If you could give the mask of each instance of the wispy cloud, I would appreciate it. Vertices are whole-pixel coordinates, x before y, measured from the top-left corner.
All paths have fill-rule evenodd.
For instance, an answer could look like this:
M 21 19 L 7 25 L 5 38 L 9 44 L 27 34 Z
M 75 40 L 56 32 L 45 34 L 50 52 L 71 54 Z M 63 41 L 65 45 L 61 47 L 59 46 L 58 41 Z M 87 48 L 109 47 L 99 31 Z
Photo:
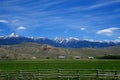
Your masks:
M 20 28 L 19 26 L 17 30 L 25 30 L 27 28 L 23 26 L 20 26 Z
M 114 1 L 109 1 L 100 3 L 90 6 L 87 8 L 85 9 L 88 10 L 94 9 L 106 6 L 113 4 L 118 3 L 120 2 L 120 0 L 112 0 Z
M 0 23 L 8 23 L 8 21 L 6 20 L 0 20 Z
M 117 29 L 115 28 L 108 28 L 104 29 L 105 28 L 104 26 L 108 27 L 111 26 L 119 26 L 119 21 L 120 17 L 119 10 L 119 6 L 120 0 L 95 0 L 91 1 L 89 0 L 85 0 L 85 2 L 82 0 L 23 0 L 2 0 L 1 3 L 2 7 L 0 7 L 0 11 L 1 11 L 0 15 L 1 19 L 6 19 L 4 20 L 0 20 L 0 22 L 4 23 L 8 23 L 6 26 L 8 26 L 11 31 L 18 31 L 18 33 L 28 32 L 29 33 L 33 35 L 34 31 L 38 31 L 39 33 L 41 29 L 45 35 L 44 31 L 47 32 L 45 31 L 55 30 L 53 31 L 61 30 L 62 34 L 64 35 L 70 33 L 70 31 L 74 30 L 78 30 L 74 32 L 77 33 L 77 31 L 81 33 L 86 33 L 85 35 L 91 36 L 88 34 L 93 32 L 95 33 L 100 28 L 97 26 L 101 26 L 101 29 L 103 29 L 98 31 L 97 34 L 104 34 L 108 36 L 109 36 L 114 33 Z M 80 35 L 80 37 L 83 37 L 83 35 Z M 40 30 L 38 30 L 39 27 Z
M 112 28 L 108 28 L 100 30 L 95 33 L 99 34 L 103 34 L 109 36 L 111 36 L 112 35 L 114 31 L 119 30 L 120 28 L 114 27 L 110 27 Z
M 117 38 L 120 39 L 120 36 Z
M 48 2 L 43 6 L 45 7 L 49 7 L 55 5 L 60 4 L 66 1 L 62 0 L 58 0 L 60 1 L 52 1 L 54 2 L 50 1 L 52 2 Z
M 68 16 L 69 13 L 70 13 L 71 10 L 68 9 L 68 8 L 65 7 L 64 8 L 66 8 L 65 10 L 62 8 L 61 9 L 57 9 L 56 8 L 54 9 L 54 5 L 55 5 L 55 7 L 59 6 L 59 4 L 63 3 L 64 2 L 68 0 L 60 0 L 60 1 L 50 1 L 50 0 L 45 0 L 45 1 L 42 1 L 42 0 L 40 1 L 39 0 L 32 3 L 29 3 L 29 0 L 25 1 L 27 3 L 28 2 L 29 4 L 26 4 L 27 7 L 24 7 L 24 5 L 23 6 L 20 6 L 20 2 L 19 5 L 16 5 L 16 4 L 12 4 L 15 3 L 16 0 L 10 1 L 9 3 L 11 3 L 11 4 L 9 4 L 10 5 L 10 9 L 8 8 L 7 9 L 12 11 L 14 7 L 14 10 L 15 12 L 19 11 L 19 13 L 13 13 L 13 14 L 12 13 L 10 17 L 13 18 L 13 15 L 15 17 L 16 15 L 20 15 L 20 16 L 18 16 L 16 18 L 14 18 L 14 20 L 16 19 L 19 19 L 19 21 L 14 21 L 15 23 L 13 23 L 13 25 L 18 26 L 21 25 L 21 22 L 23 25 L 26 25 L 26 26 L 30 27 L 31 25 L 33 26 L 36 27 L 37 24 L 37 27 L 39 26 L 40 28 L 42 24 L 43 26 L 49 25 L 49 26 L 52 25 L 52 27 L 55 27 L 56 25 L 63 25 L 64 23 L 65 25 L 69 25 L 69 23 L 72 23 L 70 24 L 71 25 L 71 24 L 79 24 L 77 26 L 79 26 L 81 24 L 86 22 L 82 22 L 82 21 L 86 21 L 87 24 L 88 22 L 94 22 L 94 20 L 98 20 L 99 22 L 102 22 L 102 21 L 100 21 L 101 20 L 101 16 L 100 17 L 94 17 L 94 16 L 92 16 L 88 19 L 88 18 L 80 18 L 81 17 L 81 14 L 77 14 L 77 18 L 79 18 L 79 19 L 75 19 L 76 16 L 75 16 L 75 14 Z M 85 8 L 83 8 L 84 9 L 86 8 L 87 10 L 90 6 L 85 6 Z M 38 6 L 39 3 L 43 3 L 42 6 L 40 5 Z M 65 14 L 63 15 L 63 13 L 67 13 L 68 12 L 68 14 L 67 15 Z M 91 5 L 91 7 L 96 5 Z M 99 3 L 99 5 L 103 3 Z M 47 8 L 50 8 L 50 9 L 47 9 Z M 80 17 L 78 17 L 78 15 L 80 16 Z M 81 29 L 81 30 L 84 30 L 84 29 Z M 84 15 L 82 15 L 83 17 Z M 67 18 L 66 16 L 68 16 Z M 31 18 L 33 19 L 31 20 Z M 105 18 L 108 19 L 105 17 Z M 107 4 L 107 2 L 106 3 Z M 32 5 L 32 7 L 31 6 Z M 58 17 L 58 16 L 60 16 Z M 111 2 L 111 1 L 110 1 Z M 99 6 L 100 7 L 100 6 Z M 29 7 L 29 8 L 28 8 Z M 94 7 L 95 8 L 95 7 Z M 96 8 L 97 8 L 97 7 Z M 53 8 L 53 9 L 52 9 Z M 46 10 L 47 9 L 47 10 Z M 67 10 L 68 9 L 68 10 Z M 63 10 L 64 10 L 64 11 Z M 33 13 L 34 12 L 34 13 Z M 27 14 L 27 15 L 26 15 Z M 57 16 L 57 17 L 56 16 Z M 103 18 L 102 19 L 103 19 Z
M 112 0 L 103 2 L 103 0 L 100 1 L 102 2 L 96 3 L 88 6 L 82 7 L 84 6 L 80 7 L 81 6 L 75 7 L 74 7 L 69 8 L 73 11 L 84 11 L 91 10 L 103 7 L 111 5 L 116 3 L 120 3 L 120 0 Z
M 82 31 L 86 29 L 87 28 L 82 28 L 84 27 L 80 28 L 81 31 L 82 29 Z

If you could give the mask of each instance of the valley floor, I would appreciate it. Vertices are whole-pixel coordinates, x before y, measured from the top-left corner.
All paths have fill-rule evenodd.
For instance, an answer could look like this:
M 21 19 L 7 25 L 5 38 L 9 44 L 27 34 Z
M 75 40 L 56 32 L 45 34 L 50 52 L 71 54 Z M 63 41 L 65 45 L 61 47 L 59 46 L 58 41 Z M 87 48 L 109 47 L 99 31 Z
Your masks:
M 5 70 L 9 71 L 13 70 L 17 71 L 15 70 L 29 70 L 44 69 L 105 69 L 116 70 L 120 70 L 120 60 L 102 60 L 96 59 L 88 60 L 90 59 L 86 60 L 88 59 L 84 60 L 74 60 L 68 59 L 70 60 L 64 59 L 43 59 L 41 60 L 9 60 L 11 61 L 5 60 L 1 60 L 0 63 L 0 70 Z
M 0 63 L 0 80 L 119 80 L 120 78 L 120 60 L 99 60 L 95 59 L 89 60 L 90 59 L 82 60 L 76 60 L 60 59 L 44 59 L 40 60 L 1 60 Z

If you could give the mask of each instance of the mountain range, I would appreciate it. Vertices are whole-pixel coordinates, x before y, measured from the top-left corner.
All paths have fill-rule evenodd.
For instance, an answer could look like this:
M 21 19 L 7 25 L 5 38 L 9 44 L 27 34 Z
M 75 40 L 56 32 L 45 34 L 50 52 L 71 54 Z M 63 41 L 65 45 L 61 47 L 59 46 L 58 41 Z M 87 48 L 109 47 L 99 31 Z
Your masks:
M 49 39 L 44 37 L 36 38 L 32 38 L 20 36 L 14 33 L 12 33 L 8 36 L 0 36 L 0 45 L 12 45 L 24 43 L 28 42 L 32 42 L 42 44 L 47 44 L 55 47 L 68 48 L 102 48 L 107 47 L 120 45 L 120 41 L 97 41 L 85 40 L 81 40 L 78 38 L 73 38 L 73 37 L 62 39 L 64 38 L 57 37 L 54 39 Z

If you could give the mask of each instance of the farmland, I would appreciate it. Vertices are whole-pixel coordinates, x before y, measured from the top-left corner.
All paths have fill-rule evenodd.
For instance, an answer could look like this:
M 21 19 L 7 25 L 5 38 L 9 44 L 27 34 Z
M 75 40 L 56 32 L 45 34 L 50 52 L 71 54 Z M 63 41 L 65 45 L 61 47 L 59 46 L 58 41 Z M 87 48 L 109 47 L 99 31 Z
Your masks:
M 64 80 L 68 79 L 73 80 L 80 80 L 78 79 L 85 80 L 98 80 L 100 78 L 105 78 L 105 80 L 113 80 L 117 78 L 117 80 L 120 76 L 119 77 L 120 71 L 120 61 L 118 60 L 100 60 L 94 59 L 90 60 L 90 59 L 83 60 L 59 59 L 54 60 L 52 59 L 44 59 L 40 60 L 1 60 L 0 63 L 0 68 L 1 72 L 0 77 L 1 80 L 42 80 L 40 79 L 45 80 Z M 105 72 L 104 73 L 104 74 L 101 73 Z M 91 78 L 88 78 L 89 77 Z
M 120 70 L 120 63 L 119 65 L 120 61 L 118 60 L 69 60 L 63 59 L 59 60 L 59 59 L 54 60 L 50 59 L 51 60 L 47 59 L 49 60 L 45 59 L 47 60 L 20 60 L 12 61 L 14 60 L 8 61 L 9 60 L 1 61 L 0 62 L 0 70 L 6 70 L 8 71 L 13 70 L 17 71 L 15 70 L 22 70 L 20 69 L 24 70 L 28 70 L 41 69 L 109 69 L 113 70 L 112 69 L 116 70 Z

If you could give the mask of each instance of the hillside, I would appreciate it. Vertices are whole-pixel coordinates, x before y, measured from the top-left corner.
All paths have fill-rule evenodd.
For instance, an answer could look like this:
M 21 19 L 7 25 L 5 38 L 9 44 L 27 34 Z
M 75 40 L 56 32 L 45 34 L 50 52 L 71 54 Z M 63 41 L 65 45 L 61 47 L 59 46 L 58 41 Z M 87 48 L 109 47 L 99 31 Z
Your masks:
M 120 55 L 120 46 L 109 47 L 105 48 L 76 48 L 78 49 L 72 48 L 58 48 L 45 44 L 29 43 L 21 43 L 23 44 L 13 45 L 9 45 L 1 46 L 0 49 L 0 59 L 44 59 L 48 58 L 47 59 L 51 58 L 52 59 L 65 57 L 63 58 L 86 58 L 92 56 L 92 57 L 96 57 L 100 56 L 113 54 L 114 55 Z

